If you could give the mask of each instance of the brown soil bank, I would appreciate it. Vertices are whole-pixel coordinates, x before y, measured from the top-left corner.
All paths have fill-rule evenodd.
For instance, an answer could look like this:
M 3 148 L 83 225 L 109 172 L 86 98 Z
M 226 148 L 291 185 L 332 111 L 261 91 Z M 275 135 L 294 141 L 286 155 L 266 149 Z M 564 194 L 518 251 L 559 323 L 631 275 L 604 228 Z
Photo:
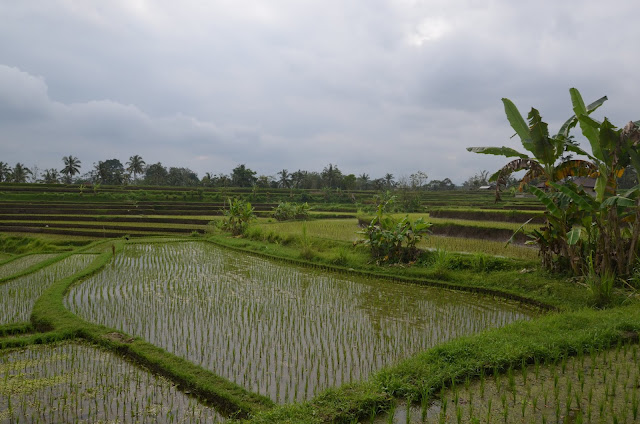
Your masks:
M 544 223 L 544 218 L 541 213 L 517 211 L 507 211 L 503 212 L 497 211 L 459 210 L 448 210 L 434 210 L 429 213 L 430 217 L 439 218 L 456 219 L 460 219 L 480 221 L 506 222 L 517 223 L 524 223 L 531 218 L 531 223 Z
M 447 223 L 445 224 L 433 224 L 431 231 L 433 235 L 456 237 L 469 238 L 506 242 L 513 236 L 513 231 L 509 229 L 505 229 L 484 227 L 479 227 Z M 514 242 L 518 244 L 524 244 L 528 239 L 526 235 L 520 232 L 514 237 Z

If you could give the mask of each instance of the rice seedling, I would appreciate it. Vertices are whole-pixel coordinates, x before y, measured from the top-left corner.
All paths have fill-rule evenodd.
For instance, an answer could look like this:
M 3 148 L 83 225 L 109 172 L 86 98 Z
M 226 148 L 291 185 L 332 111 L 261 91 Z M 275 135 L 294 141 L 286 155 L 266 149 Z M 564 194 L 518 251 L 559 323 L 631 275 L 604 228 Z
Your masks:
M 137 367 L 112 354 L 84 344 L 69 343 L 53 346 L 36 346 L 25 349 L 0 352 L 0 422 L 110 422 L 213 423 L 225 420 L 211 408 L 203 406 L 196 400 L 179 391 L 174 384 Z
M 23 256 L 15 259 L 9 262 L 0 265 L 0 278 L 4 278 L 10 276 L 26 269 L 36 264 L 52 258 L 59 254 L 33 254 L 31 255 Z
M 105 270 L 73 288 L 64 301 L 71 311 L 92 322 L 109 326 L 139 337 L 212 371 L 250 390 L 267 396 L 280 403 L 309 399 L 320 390 L 367 378 L 375 370 L 449 339 L 533 316 L 534 312 L 526 312 L 513 305 L 474 295 L 418 286 L 342 276 L 293 267 L 221 249 L 206 243 L 191 242 L 170 244 L 130 244 Z
M 426 411 L 412 412 L 411 423 L 439 422 L 458 423 L 460 415 L 468 422 L 556 422 L 636 422 L 640 415 L 640 401 L 637 382 L 640 378 L 640 370 L 633 353 L 637 351 L 636 345 L 630 347 L 625 345 L 596 353 L 593 348 L 589 355 L 568 358 L 564 357 L 554 361 L 557 365 L 530 365 L 526 373 L 512 373 L 510 367 L 507 371 L 507 384 L 499 384 L 499 376 L 481 377 L 469 385 L 441 392 L 440 398 L 432 403 Z M 455 402 L 456 408 L 453 413 L 443 413 L 444 406 Z M 406 405 L 403 412 L 400 407 L 395 410 L 395 416 L 403 416 L 407 410 Z M 484 389 L 484 398 L 475 395 Z M 380 417 L 378 423 L 389 418 Z M 605 374 L 608 382 L 603 383 Z M 398 419 L 394 423 L 401 424 Z
M 93 255 L 80 254 L 73 255 L 61 261 L 30 274 L 15 279 L 5 283 L 0 284 L 0 308 L 3 312 L 0 316 L 0 325 L 18 323 L 28 321 L 35 302 L 40 295 L 55 281 L 69 276 L 78 272 L 90 264 L 94 257 Z

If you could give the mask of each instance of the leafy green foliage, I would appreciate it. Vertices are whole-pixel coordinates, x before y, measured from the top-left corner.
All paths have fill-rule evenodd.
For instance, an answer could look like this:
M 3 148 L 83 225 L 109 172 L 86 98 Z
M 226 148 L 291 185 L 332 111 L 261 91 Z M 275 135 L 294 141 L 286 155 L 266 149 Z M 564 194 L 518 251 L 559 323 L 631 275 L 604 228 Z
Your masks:
M 228 199 L 228 209 L 223 210 L 224 216 L 221 222 L 221 228 L 232 233 L 235 236 L 243 234 L 249 226 L 250 222 L 256 218 L 253 208 L 250 203 L 238 198 Z
M 274 209 L 273 216 L 276 220 L 280 221 L 295 220 L 303 220 L 308 218 L 309 212 L 311 208 L 306 202 L 301 204 L 286 202 L 282 202 Z
M 616 185 L 629 166 L 637 172 L 640 168 L 640 128 L 636 122 L 630 122 L 623 128 L 616 128 L 606 117 L 601 123 L 588 115 L 602 105 L 607 98 L 603 97 L 586 106 L 577 88 L 570 91 L 574 114 L 561 128 L 557 135 L 551 137 L 537 109 L 530 109 L 528 126 L 513 103 L 507 99 L 503 99 L 508 120 L 520 138 L 524 148 L 532 153 L 535 158 L 520 158 L 510 162 L 490 178 L 499 181 L 512 172 L 528 169 L 521 182 L 521 187 L 538 178 L 545 182 L 545 189 L 533 186 L 527 187 L 546 208 L 546 225 L 531 232 L 532 242 L 538 245 L 544 267 L 557 270 L 570 270 L 573 274 L 585 276 L 588 281 L 607 282 L 603 287 L 610 287 L 604 292 L 609 292 L 617 277 L 628 277 L 632 272 L 638 256 L 638 240 L 640 236 L 640 185 L 620 194 Z M 572 144 L 569 132 L 577 124 L 591 145 L 591 154 Z M 594 198 L 571 179 L 578 176 L 596 178 Z M 517 156 L 517 152 L 504 148 L 468 148 L 471 152 L 503 155 L 509 157 Z M 586 156 L 589 160 L 573 160 L 561 156 L 566 150 Z M 605 293 L 601 298 L 609 298 L 611 293 Z
M 372 255 L 378 262 L 411 262 L 416 260 L 420 252 L 416 246 L 423 237 L 429 233 L 429 229 L 432 224 L 427 222 L 421 217 L 412 222 L 407 215 L 403 218 L 399 219 L 385 213 L 387 207 L 393 202 L 394 198 L 379 203 L 376 216 L 360 234 L 364 234 L 366 238 L 363 243 L 370 246 Z

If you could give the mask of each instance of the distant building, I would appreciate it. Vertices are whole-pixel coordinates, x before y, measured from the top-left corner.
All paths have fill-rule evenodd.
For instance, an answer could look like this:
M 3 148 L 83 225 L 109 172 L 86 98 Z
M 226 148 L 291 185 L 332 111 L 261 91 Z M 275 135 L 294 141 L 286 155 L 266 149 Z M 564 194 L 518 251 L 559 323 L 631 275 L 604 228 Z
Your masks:
M 596 180 L 595 178 L 583 177 L 577 177 L 572 180 L 573 183 L 580 187 L 582 187 L 585 192 L 591 195 L 595 195 L 596 194 L 595 190 Z

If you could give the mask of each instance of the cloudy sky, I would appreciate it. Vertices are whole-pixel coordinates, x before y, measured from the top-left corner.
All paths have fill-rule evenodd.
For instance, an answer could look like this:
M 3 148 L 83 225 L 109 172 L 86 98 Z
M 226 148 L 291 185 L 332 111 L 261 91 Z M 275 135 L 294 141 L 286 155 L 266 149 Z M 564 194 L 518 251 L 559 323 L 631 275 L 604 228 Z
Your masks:
M 226 173 L 242 162 L 260 174 L 273 175 L 280 170 L 320 170 L 331 162 L 347 173 L 367 173 L 376 178 L 389 172 L 398 177 L 422 170 L 432 179 L 450 178 L 458 184 L 481 169 L 496 170 L 506 159 L 468 153 L 464 147 L 483 145 L 520 146 L 506 120 L 500 98 L 509 97 L 525 115 L 531 106 L 538 107 L 553 133 L 572 112 L 568 89 L 577 86 L 588 103 L 606 94 L 610 100 L 598 111 L 618 125 L 640 118 L 639 4 L 634 0 L 526 1 L 502 0 L 108 0 L 6 0 L 0 4 L 0 161 L 44 168 L 62 168 L 62 155 L 78 156 L 84 173 L 100 160 L 116 158 L 125 163 L 131 155 L 140 154 L 146 162 L 190 168 L 200 175 Z

